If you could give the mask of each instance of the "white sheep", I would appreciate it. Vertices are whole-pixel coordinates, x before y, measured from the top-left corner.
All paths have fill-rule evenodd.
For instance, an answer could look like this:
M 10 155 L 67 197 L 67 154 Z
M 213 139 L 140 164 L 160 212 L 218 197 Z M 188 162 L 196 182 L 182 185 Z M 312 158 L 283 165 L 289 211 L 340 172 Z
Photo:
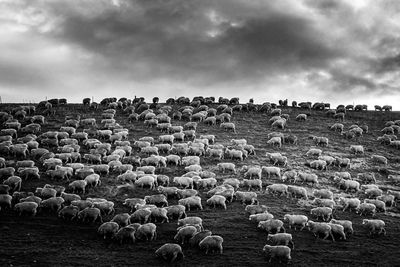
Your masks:
M 317 160 L 311 161 L 309 164 L 311 169 L 312 168 L 318 170 L 327 170 L 327 162 L 324 160 L 319 159 Z
M 309 220 L 306 225 L 309 229 L 314 235 L 316 237 L 318 237 L 318 235 L 322 234 L 324 235 L 323 239 L 327 239 L 330 235 L 333 241 L 334 241 L 334 238 L 332 234 L 332 230 L 331 226 L 327 223 L 323 222 L 316 222 Z
M 279 262 L 281 262 L 283 258 L 287 264 L 291 259 L 291 249 L 287 246 L 282 246 L 280 245 L 276 246 L 266 245 L 263 247 L 263 251 L 269 259 L 269 262 L 271 262 L 273 258 L 274 259 L 278 258 Z
M 331 190 L 327 189 L 316 189 L 312 191 L 314 192 L 313 193 L 314 197 L 324 199 L 333 199 L 333 192 Z
M 271 213 L 265 212 L 261 213 L 260 213 L 249 215 L 249 221 L 256 222 L 257 224 L 261 221 L 265 221 L 271 219 L 275 218 L 274 217 Z
M 340 204 L 343 206 L 343 210 L 341 211 L 345 211 L 347 209 L 351 209 L 358 210 L 359 207 L 361 202 L 360 201 L 358 198 L 350 198 L 340 197 L 339 200 Z
M 202 250 L 205 250 L 205 253 L 208 254 L 208 252 L 216 250 L 217 251 L 221 254 L 223 254 L 223 248 L 222 244 L 224 240 L 223 239 L 221 236 L 215 235 L 205 237 L 199 244 L 199 248 Z
M 289 244 L 292 248 L 293 250 L 294 246 L 293 239 L 291 234 L 287 233 L 277 233 L 275 234 L 269 234 L 267 238 L 267 241 L 271 241 L 274 245 L 283 245 L 288 246 Z
M 306 153 L 307 158 L 308 157 L 313 156 L 317 157 L 321 156 L 322 152 L 322 150 L 320 150 L 322 149 L 313 148 L 309 149 Z
M 318 180 L 318 176 L 316 174 L 310 173 L 299 172 L 294 182 L 301 181 L 303 185 L 305 183 L 303 182 L 315 184 L 319 184 Z
M 245 178 L 248 177 L 251 179 L 255 176 L 256 178 L 261 179 L 262 177 L 262 169 L 258 166 L 253 166 L 249 167 L 245 165 L 243 167 L 242 165 L 241 171 L 245 171 L 244 176 Z
M 218 204 L 218 206 L 222 206 L 225 210 L 227 209 L 226 204 L 226 198 L 224 196 L 220 195 L 213 195 L 212 197 L 207 200 L 207 205 L 212 206 L 213 206 L 214 209 Z
M 297 172 L 294 170 L 291 170 L 284 172 L 281 179 L 282 179 L 282 182 L 289 181 L 294 181 L 297 176 Z
M 202 229 L 203 227 L 203 221 L 200 217 L 194 216 L 189 216 L 191 217 L 182 218 L 184 219 L 179 219 L 177 223 L 178 226 L 191 225 L 199 225 Z
M 22 214 L 26 214 L 31 216 L 35 216 L 37 212 L 38 204 L 34 202 L 23 202 L 15 204 L 14 208 L 18 213 L 20 217 Z
M 280 149 L 282 145 L 282 138 L 280 137 L 273 137 L 267 141 L 267 144 L 273 146 L 271 147 L 278 146 Z
M 336 205 L 335 201 L 331 199 L 327 199 L 315 198 L 312 202 L 312 203 L 310 204 L 315 205 L 319 207 L 328 207 L 332 209 L 334 209 L 335 205 Z
M 267 211 L 268 209 L 266 205 L 248 205 L 245 207 L 245 211 L 249 214 L 251 215 L 255 214 L 268 212 Z
M 144 176 L 143 176 L 137 179 L 134 183 L 136 186 L 140 186 L 142 189 L 145 186 L 147 186 L 151 189 L 149 190 L 155 189 L 156 183 L 157 181 L 155 177 L 148 175 Z
M 370 215 L 375 216 L 376 212 L 376 206 L 374 204 L 368 203 L 361 203 L 358 208 L 356 212 L 357 213 L 361 215 L 359 216 L 363 215 L 372 214 Z
M 284 217 L 284 221 L 287 221 L 289 225 L 289 229 L 291 229 L 292 226 L 294 226 L 295 231 L 297 226 L 301 226 L 300 231 L 302 231 L 306 225 L 308 221 L 308 217 L 304 215 L 297 215 L 289 214 L 285 214 Z
M 262 166 L 261 169 L 263 170 L 261 171 L 267 174 L 267 178 L 269 178 L 272 176 L 270 175 L 278 176 L 276 177 L 281 178 L 281 174 L 280 173 L 281 171 L 279 167 Z
M 300 197 L 305 199 L 308 200 L 308 196 L 307 191 L 304 187 L 288 185 L 288 196 L 286 197 Z
M 382 234 L 386 235 L 386 231 L 384 227 L 385 227 L 385 223 L 383 220 L 375 219 L 363 219 L 363 220 L 362 224 L 366 226 L 368 228 L 370 236 L 371 235 L 375 233 L 379 234 L 384 233 Z
M 327 221 L 332 218 L 332 208 L 326 207 L 318 207 L 311 209 L 310 213 L 311 215 L 315 215 L 318 218 L 322 218 L 322 220 Z
M 114 237 L 117 233 L 119 229 L 119 225 L 117 223 L 113 222 L 106 222 L 99 226 L 97 233 L 98 232 L 101 236 L 102 235 L 104 239 L 110 238 Z
M 151 241 L 156 239 L 157 236 L 156 231 L 157 227 L 155 224 L 151 223 L 147 223 L 140 226 L 139 227 L 136 231 L 135 234 L 136 239 L 141 240 Z
M 371 157 L 372 161 L 378 163 L 378 164 L 382 164 L 387 165 L 388 163 L 388 159 L 386 157 L 379 155 L 372 155 Z
M 199 208 L 201 211 L 203 208 L 201 202 L 201 198 L 198 196 L 192 196 L 190 197 L 184 198 L 179 200 L 178 203 L 178 204 L 186 207 L 189 212 L 191 208 Z
M 284 224 L 281 220 L 277 219 L 271 219 L 264 221 L 260 221 L 258 224 L 258 229 L 265 231 L 268 233 L 272 232 L 277 233 L 282 232 L 280 231 L 285 232 Z
M 279 194 L 280 196 L 289 194 L 288 193 L 288 186 L 284 184 L 270 184 L 272 185 L 268 185 L 266 189 L 270 194 Z
M 295 119 L 298 121 L 306 121 L 307 119 L 307 114 L 298 114 Z
M 332 224 L 338 224 L 344 227 L 344 230 L 345 234 L 354 234 L 354 231 L 352 226 L 352 222 L 348 220 L 341 220 L 331 219 L 329 223 Z
M 224 122 L 220 124 L 220 128 L 222 128 L 226 131 L 232 130 L 235 134 L 236 132 L 236 128 L 234 123 L 230 122 Z
M 262 188 L 262 180 L 260 179 L 243 179 L 242 182 L 244 187 L 248 187 L 248 191 L 250 191 L 253 187 L 260 190 L 261 192 Z
M 367 203 L 374 204 L 376 208 L 376 210 L 380 210 L 381 211 L 386 212 L 386 206 L 385 202 L 382 201 L 377 199 L 364 199 L 364 203 Z
M 177 244 L 170 243 L 166 243 L 156 250 L 155 255 L 156 253 L 156 257 L 160 257 L 165 260 L 171 263 L 178 259 L 183 258 L 184 258 L 184 254 L 183 254 L 181 246 Z
M 361 145 L 351 145 L 350 147 L 350 151 L 355 154 L 357 155 L 358 154 L 364 154 L 364 147 Z
M 224 162 L 226 163 L 218 163 L 217 165 L 218 169 L 224 173 L 225 173 L 226 169 L 227 170 L 231 171 L 236 174 L 236 167 L 234 163 L 230 163 Z
M 236 191 L 234 194 L 234 195 L 238 201 L 239 199 L 243 205 L 244 203 L 248 202 L 252 202 L 250 203 L 253 204 L 258 203 L 257 194 L 258 193 L 252 192 Z
M 187 177 L 174 177 L 173 179 L 173 183 L 174 183 L 181 187 L 185 188 L 189 188 L 193 189 L 193 178 Z

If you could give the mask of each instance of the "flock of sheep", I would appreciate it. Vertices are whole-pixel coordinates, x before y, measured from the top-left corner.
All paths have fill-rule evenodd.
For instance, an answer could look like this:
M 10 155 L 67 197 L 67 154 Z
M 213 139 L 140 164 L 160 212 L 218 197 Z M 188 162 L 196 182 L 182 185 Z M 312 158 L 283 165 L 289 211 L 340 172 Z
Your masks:
M 291 159 L 277 151 L 283 146 L 298 146 L 299 138 L 287 129 L 292 118 L 282 112 L 287 105 L 287 100 L 280 102 L 280 106 L 269 102 L 257 106 L 251 101 L 246 104 L 239 104 L 239 98 L 221 99 L 197 97 L 191 101 L 186 97 L 176 99 L 169 98 L 164 106 L 158 103 L 158 98 L 154 98 L 152 104 L 146 104 L 142 98 L 126 99 L 105 98 L 98 104 L 86 99 L 82 100 L 89 113 L 101 111 L 101 118 L 90 117 L 85 114 L 67 114 L 63 125 L 58 130 L 42 131 L 48 119 L 56 113 L 58 106 L 66 105 L 66 100 L 54 99 L 42 102 L 37 105 L 21 106 L 1 111 L 0 152 L 0 209 L 13 209 L 20 216 L 35 216 L 37 212 L 52 213 L 65 220 L 75 220 L 89 224 L 99 222 L 98 232 L 103 238 L 120 242 L 152 241 L 157 238 L 157 225 L 177 220 L 176 234 L 171 243 L 166 243 L 156 250 L 156 256 L 171 262 L 184 257 L 183 248 L 187 244 L 209 253 L 215 251 L 222 254 L 224 238 L 204 228 L 202 217 L 187 215 L 194 210 L 203 210 L 204 203 L 212 209 L 221 208 L 226 210 L 232 201 L 241 201 L 250 221 L 257 223 L 257 229 L 269 233 L 263 251 L 269 260 L 290 261 L 294 244 L 292 234 L 286 233 L 285 224 L 296 232 L 306 228 L 317 237 L 334 241 L 340 239 L 345 240 L 354 234 L 352 221 L 334 218 L 335 209 L 353 212 L 369 217 L 361 220 L 371 234 L 386 234 L 384 220 L 374 219 L 375 214 L 395 205 L 400 198 L 400 191 L 381 189 L 376 183 L 375 172 L 363 172 L 354 177 L 346 170 L 352 165 L 351 158 L 332 155 L 323 151 L 330 145 L 328 137 L 309 135 L 309 141 L 313 144 L 305 154 L 305 165 L 309 167 L 307 171 L 289 168 Z M 305 110 L 292 119 L 307 124 L 311 110 L 321 110 L 333 120 L 329 130 L 355 143 L 347 149 L 349 155 L 363 157 L 366 148 L 356 143 L 369 131 L 368 124 L 352 125 L 346 130 L 343 123 L 349 110 L 360 111 L 368 109 L 365 105 L 339 106 L 335 109 L 329 109 L 330 104 L 302 102 L 298 104 L 293 102 L 291 107 L 298 107 Z M 234 137 L 237 133 L 237 127 L 233 121 L 235 113 L 258 111 L 269 115 L 266 147 L 271 151 L 259 156 L 255 147 L 244 138 L 221 140 L 214 134 L 199 134 L 196 129 L 200 124 L 206 125 L 211 132 L 217 125 Z M 122 204 L 128 208 L 129 212 L 115 214 L 114 202 L 109 199 L 84 197 L 88 191 L 103 185 L 101 181 L 115 173 L 117 183 L 112 189 L 113 197 L 137 190 L 151 190 L 152 194 L 141 198 L 125 198 Z M 289 198 L 311 208 L 309 217 L 303 214 L 285 214 L 281 219 L 268 212 L 268 207 L 259 202 L 258 196 L 265 192 L 285 201 Z M 400 145 L 396 135 L 400 132 L 400 120 L 387 122 L 376 142 L 398 149 Z M 37 188 L 34 192 L 21 191 L 24 180 L 44 178 L 55 181 Z M 143 120 L 142 126 L 147 132 L 156 131 L 159 136 L 132 136 L 129 126 Z M 374 154 L 368 160 L 384 168 L 390 163 L 384 155 Z M 336 170 L 326 183 L 337 190 L 320 187 L 320 176 L 326 174 L 330 170 Z M 162 174 L 167 167 L 184 170 L 184 174 L 172 177 Z M 267 158 L 263 165 L 242 165 L 250 157 L 256 159 L 262 157 Z M 212 169 L 201 166 L 206 158 L 218 161 Z M 392 174 L 388 178 L 395 183 L 400 183 L 400 175 Z M 375 110 L 392 111 L 390 106 L 375 106 Z M 169 200 L 178 198 L 178 205 L 169 205 Z M 119 121 L 122 117 L 127 119 L 127 125 L 121 125 Z M 110 220 L 104 222 L 104 218 L 110 216 Z

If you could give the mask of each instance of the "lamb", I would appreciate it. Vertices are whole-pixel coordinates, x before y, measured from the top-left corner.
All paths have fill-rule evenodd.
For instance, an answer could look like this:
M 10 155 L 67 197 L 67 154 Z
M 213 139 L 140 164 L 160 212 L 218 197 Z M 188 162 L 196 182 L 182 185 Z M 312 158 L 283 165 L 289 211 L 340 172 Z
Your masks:
M 357 211 L 358 214 L 363 215 L 372 214 L 370 215 L 375 216 L 376 212 L 376 206 L 374 204 L 368 203 L 361 203 L 358 208 Z
M 185 169 L 185 171 L 189 172 L 193 171 L 195 172 L 199 172 L 203 169 L 202 168 L 200 165 L 194 164 L 192 165 L 187 166 L 183 169 Z
M 332 224 L 337 224 L 343 226 L 345 235 L 346 234 L 354 234 L 354 231 L 352 226 L 352 222 L 348 220 L 341 220 L 331 219 L 329 223 L 332 227 Z
M 270 219 L 268 220 L 259 222 L 258 227 L 258 229 L 265 231 L 269 234 L 269 233 L 273 232 L 275 233 L 284 232 L 286 231 L 281 220 L 277 219 Z
M 280 246 L 282 245 L 277 246 L 265 245 L 263 248 L 263 252 L 265 253 L 268 258 L 269 256 L 269 262 L 273 261 L 271 260 L 276 258 L 280 259 L 279 260 L 280 263 L 282 259 L 285 259 L 287 263 L 291 260 L 291 249 L 287 246 Z
M 335 182 L 339 184 L 339 187 L 344 187 L 345 191 L 348 192 L 350 190 L 355 190 L 353 191 L 358 192 L 360 189 L 360 183 L 356 181 L 343 179 L 344 178 L 335 178 Z
M 262 221 L 267 221 L 265 220 L 273 219 L 274 217 L 273 215 L 267 212 L 263 212 L 265 213 L 261 213 L 250 215 L 249 216 L 249 221 L 252 221 L 257 223 L 257 224 Z
M 41 202 L 39 206 L 41 208 L 46 209 L 50 211 L 57 211 L 61 209 L 61 205 L 65 202 L 63 198 L 59 197 L 52 197 L 47 199 L 46 199 Z
M 146 175 L 139 178 L 134 182 L 135 186 L 141 186 L 139 187 L 144 188 L 144 186 L 148 186 L 150 189 L 151 190 L 155 189 L 156 183 L 156 178 L 152 176 L 148 175 Z
M 243 161 L 243 159 L 248 155 L 244 152 L 246 151 L 237 150 L 235 149 L 226 149 L 226 151 L 225 152 L 230 159 L 237 159 L 241 161 Z
M 226 211 L 226 198 L 224 196 L 220 195 L 213 195 L 212 197 L 207 200 L 207 204 L 211 206 L 213 206 L 214 209 L 216 206 L 217 205 L 222 206 Z
M 279 194 L 280 196 L 289 194 L 288 193 L 288 186 L 284 184 L 272 184 L 267 186 L 266 191 L 267 189 L 269 193 L 274 194 Z
M 383 220 L 375 219 L 363 219 L 363 220 L 362 224 L 366 226 L 367 227 L 369 231 L 369 235 L 371 235 L 375 233 L 379 234 L 384 233 L 382 234 L 386 235 L 386 231 L 384 227 L 385 227 L 385 223 Z
M 96 174 L 91 174 L 87 176 L 86 176 L 84 180 L 85 182 L 86 180 L 87 186 L 89 186 L 95 187 L 101 184 L 100 175 Z
M 345 211 L 347 209 L 351 209 L 358 210 L 361 202 L 360 201 L 358 198 L 348 198 L 340 197 L 339 200 L 340 203 L 343 207 L 343 211 Z
M 220 128 L 222 128 L 226 131 L 232 130 L 235 134 L 236 133 L 235 124 L 231 122 L 224 122 L 220 124 Z
M 179 244 L 166 243 L 156 250 L 155 255 L 156 253 L 156 257 L 160 257 L 167 261 L 171 263 L 180 258 L 184 258 L 184 254 L 183 254 L 181 246 L 177 245 Z
M 305 199 L 308 200 L 308 196 L 307 191 L 304 187 L 294 186 L 289 185 L 288 188 L 288 198 L 289 196 L 294 197 L 300 197 Z
M 177 184 L 177 185 L 186 189 L 186 188 L 190 188 L 193 189 L 193 179 L 189 177 L 174 177 L 173 179 L 173 183 Z
M 135 235 L 136 239 L 141 240 L 151 241 L 156 239 L 157 234 L 156 233 L 156 225 L 152 223 L 147 223 L 142 225 L 136 230 Z
M 319 184 L 318 180 L 318 176 L 316 174 L 310 173 L 299 172 L 297 177 L 295 178 L 294 182 L 296 183 L 298 181 L 302 181 L 302 184 L 304 184 L 304 182 L 309 183 L 315 184 Z
M 11 176 L 4 180 L 3 183 L 4 185 L 8 185 L 10 189 L 11 192 L 18 191 L 20 191 L 22 183 L 22 179 L 18 176 Z
M 311 209 L 310 213 L 311 215 L 315 215 L 318 218 L 322 218 L 322 220 L 327 221 L 332 217 L 332 208 L 326 207 L 318 207 Z
M 154 175 L 155 173 L 156 168 L 153 166 L 140 166 L 142 167 L 138 167 L 137 166 L 136 171 L 141 171 L 145 173 L 146 174 L 150 174 Z
M 307 158 L 308 157 L 312 156 L 317 157 L 321 156 L 322 152 L 322 150 L 314 148 L 309 149 L 306 153 Z
M 186 213 L 186 209 L 185 206 L 181 205 L 173 205 L 166 207 L 167 211 L 167 216 L 170 220 L 175 219 L 175 218 L 179 220 L 179 219 L 187 217 Z
M 223 241 L 224 241 L 222 237 L 217 235 L 206 236 L 199 244 L 199 248 L 202 250 L 205 250 L 205 253 L 208 254 L 208 252 L 215 250 L 219 252 L 221 254 L 223 253 L 223 249 L 222 245 Z
M 372 161 L 377 162 L 375 163 L 387 165 L 388 163 L 388 161 L 386 157 L 379 155 L 372 155 L 371 157 Z
M 208 157 L 212 157 L 219 158 L 221 161 L 224 157 L 224 153 L 222 149 L 217 149 L 207 148 L 206 153 L 210 156 Z
M 278 146 L 280 149 L 282 145 L 282 138 L 280 137 L 273 137 L 267 141 L 267 144 L 273 146 L 271 147 Z
M 63 192 L 61 195 L 61 197 L 65 200 L 65 204 L 70 204 L 71 202 L 76 200 L 80 200 L 82 198 L 78 195 L 74 194 L 70 194 Z
M 245 210 L 248 214 L 252 215 L 262 213 L 266 213 L 268 208 L 266 207 L 268 206 L 262 205 L 247 205 L 245 208 Z
M 168 143 L 172 145 L 175 139 L 173 135 L 163 135 L 159 136 L 159 137 L 158 141 L 162 143 Z
M 313 139 L 314 143 L 318 146 L 328 146 L 329 141 L 328 138 L 324 137 L 320 137 L 314 136 Z
M 38 204 L 34 202 L 20 202 L 22 203 L 17 203 L 14 207 L 14 208 L 17 212 L 19 216 L 22 216 L 24 214 L 30 215 L 31 216 L 35 216 L 37 212 Z
M 335 165 L 339 167 L 339 168 L 343 168 L 350 167 L 350 159 L 348 158 L 336 158 L 336 160 Z
M 370 188 L 365 190 L 365 194 L 367 198 L 375 198 L 382 195 L 383 193 L 383 191 L 381 189 L 377 188 Z
M 150 217 L 152 222 L 158 222 L 162 223 L 167 222 L 168 224 L 169 220 L 167 214 L 167 210 L 166 208 L 152 207 L 154 208 L 150 208 L 151 213 Z
M 145 196 L 144 199 L 147 205 L 148 204 L 155 204 L 155 205 L 163 207 L 164 206 L 168 206 L 168 202 L 166 196 L 162 194 L 156 194 L 158 195 Z
M 240 184 L 240 181 L 236 178 L 226 178 L 228 179 L 224 179 L 223 184 L 224 185 L 231 185 L 233 188 L 238 189 Z
M 203 208 L 201 202 L 201 198 L 198 196 L 192 196 L 190 197 L 184 198 L 179 200 L 178 203 L 178 204 L 186 207 L 189 212 L 191 208 L 199 208 L 201 211 Z
M 222 171 L 224 174 L 226 170 L 227 170 L 231 171 L 236 174 L 235 164 L 234 163 L 230 163 L 224 162 L 226 163 L 218 163 L 217 166 L 221 172 Z
M 274 121 L 271 126 L 273 127 L 271 128 L 275 128 L 275 127 L 280 129 L 284 129 L 286 125 L 287 120 L 284 118 L 280 117 L 280 118 Z
M 330 235 L 333 241 L 334 241 L 334 238 L 332 234 L 332 230 L 331 226 L 327 223 L 323 222 L 322 223 L 309 220 L 306 225 L 309 229 L 314 235 L 316 237 L 318 237 L 318 235 L 322 234 L 324 235 L 323 239 L 327 239 Z
M 168 155 L 164 158 L 166 158 L 166 164 L 175 164 L 175 166 L 176 166 L 180 165 L 181 159 L 178 155 Z
M 279 167 L 269 167 L 263 166 L 261 167 L 262 171 L 262 172 L 267 173 L 267 178 L 270 178 L 271 175 L 277 176 L 279 178 L 281 178 L 280 170 L 281 171 Z
M 130 215 L 127 213 L 119 213 L 121 214 L 116 214 L 111 221 L 114 222 L 116 222 L 120 227 L 124 227 L 128 225 L 129 225 Z
M 211 177 L 207 178 L 202 178 L 202 179 L 198 181 L 198 186 L 201 188 L 212 188 L 216 186 L 217 182 L 217 180 L 215 178 Z
M 146 223 L 148 222 L 152 212 L 151 212 L 150 208 L 142 208 L 138 209 L 131 215 L 129 219 L 129 223 L 133 223 L 137 222 L 143 224 L 141 223 Z
M 283 156 L 279 153 L 269 153 L 267 151 L 266 156 L 266 158 L 267 156 L 272 164 L 273 162 L 273 165 L 281 165 L 286 166 L 287 164 L 287 157 L 285 156 Z
M 317 189 L 313 190 L 313 193 L 314 197 L 324 199 L 333 199 L 333 195 L 332 191 L 331 191 L 328 189 Z
M 260 179 L 253 179 L 251 180 L 247 179 L 243 179 L 243 181 L 242 182 L 244 187 L 248 187 L 248 191 L 249 191 L 253 188 L 252 187 L 258 188 L 261 192 L 262 188 L 262 180 Z
M 181 160 L 182 165 L 186 166 L 193 165 L 195 164 L 200 165 L 200 157 L 196 156 L 185 156 L 187 157 L 183 157 Z
M 290 230 L 293 225 L 295 230 L 296 230 L 296 226 L 301 226 L 300 231 L 302 231 L 306 225 L 308 221 L 308 217 L 304 215 L 297 215 L 285 214 L 284 217 L 284 221 L 287 221 L 289 225 L 289 228 Z

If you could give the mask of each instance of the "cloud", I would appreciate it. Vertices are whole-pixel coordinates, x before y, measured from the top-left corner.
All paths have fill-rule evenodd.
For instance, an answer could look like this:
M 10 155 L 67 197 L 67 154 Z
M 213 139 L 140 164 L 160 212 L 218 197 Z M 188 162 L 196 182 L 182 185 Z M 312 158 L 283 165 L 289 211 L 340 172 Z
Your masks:
M 349 1 L 316 0 L 250 1 L 241 0 L 201 1 L 174 0 L 162 1 L 144 0 L 38 1 L 18 0 L 0 2 L 0 25 L 2 41 L 0 47 L 5 53 L 0 54 L 0 94 L 14 87 L 16 91 L 31 88 L 39 98 L 49 95 L 62 96 L 67 89 L 74 93 L 70 98 L 77 103 L 83 96 L 82 91 L 89 95 L 96 95 L 100 98 L 117 94 L 121 96 L 146 95 L 150 98 L 155 95 L 165 98 L 183 95 L 193 96 L 204 94 L 233 96 L 240 95 L 247 99 L 250 94 L 261 102 L 287 98 L 316 101 L 349 101 L 349 95 L 357 101 L 360 91 L 366 98 L 397 94 L 399 60 L 398 41 L 400 37 L 398 12 L 400 5 L 395 1 L 369 1 L 365 0 Z M 15 98 L 21 97 L 16 93 Z

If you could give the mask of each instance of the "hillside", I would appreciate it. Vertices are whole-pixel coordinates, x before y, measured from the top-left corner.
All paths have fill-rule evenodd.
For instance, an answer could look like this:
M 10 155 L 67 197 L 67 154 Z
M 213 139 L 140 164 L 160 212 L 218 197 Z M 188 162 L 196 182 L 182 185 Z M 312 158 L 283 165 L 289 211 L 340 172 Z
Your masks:
M 267 146 L 268 134 L 274 131 L 268 123 L 271 116 L 265 113 L 255 112 L 234 112 L 232 119 L 236 126 L 237 133 L 223 131 L 219 126 L 208 126 L 199 122 L 196 134 L 216 134 L 216 143 L 230 146 L 230 140 L 245 138 L 248 144 L 255 145 L 257 156 L 251 155 L 242 162 L 225 159 L 221 161 L 201 156 L 201 164 L 204 170 L 215 172 L 220 185 L 223 179 L 233 177 L 243 180 L 243 174 L 222 174 L 215 165 L 220 162 L 234 162 L 237 169 L 244 165 L 257 165 L 272 166 L 265 155 L 266 152 L 279 152 L 288 158 L 288 165 L 282 168 L 282 173 L 287 170 L 303 171 L 317 173 L 320 183 L 313 188 L 329 188 L 336 194 L 343 194 L 330 177 L 340 169 L 330 166 L 327 171 L 314 170 L 304 165 L 309 159 L 305 155 L 309 148 L 315 146 L 309 135 L 329 137 L 329 146 L 321 148 L 326 155 L 351 158 L 351 168 L 346 170 L 354 177 L 363 172 L 374 172 L 379 186 L 383 190 L 400 188 L 387 179 L 388 174 L 398 174 L 400 169 L 399 150 L 380 144 L 376 141 L 386 121 L 400 119 L 400 112 L 349 111 L 343 123 L 346 129 L 355 123 L 368 125 L 370 132 L 357 139 L 346 139 L 338 133 L 329 130 L 329 126 L 336 122 L 333 118 L 328 117 L 321 111 L 310 111 L 308 118 L 305 122 L 295 121 L 296 116 L 305 110 L 287 107 L 282 109 L 282 113 L 291 115 L 284 132 L 298 136 L 298 145 L 284 144 L 279 148 Z M 173 238 L 176 233 L 176 221 L 157 225 L 157 237 L 155 241 L 121 245 L 104 239 L 96 233 L 99 223 L 87 224 L 63 221 L 54 214 L 40 212 L 33 218 L 16 216 L 14 211 L 0 210 L 0 266 L 159 266 L 166 265 L 163 261 L 154 257 L 154 251 L 164 243 L 174 242 Z M 387 214 L 380 212 L 374 217 L 385 221 L 387 235 L 369 236 L 368 231 L 362 224 L 362 219 L 372 216 L 361 216 L 352 211 L 343 212 L 338 208 L 334 214 L 334 218 L 352 220 L 355 233 L 344 240 L 337 241 L 317 239 L 308 230 L 296 231 L 286 228 L 288 233 L 292 233 L 295 247 L 291 254 L 293 266 L 336 266 L 340 265 L 353 266 L 391 266 L 400 265 L 400 259 L 398 255 L 398 245 L 400 241 L 400 211 L 398 207 L 388 208 Z M 227 210 L 207 208 L 205 190 L 200 190 L 204 210 L 187 212 L 188 216 L 201 216 L 205 228 L 224 238 L 224 251 L 222 255 L 206 255 L 197 249 L 183 246 L 185 258 L 177 262 L 176 266 L 263 266 L 268 263 L 262 252 L 262 248 L 267 242 L 267 233 L 257 230 L 257 223 L 250 222 L 244 210 L 245 206 L 236 201 L 227 204 Z M 284 213 L 306 214 L 310 219 L 317 220 L 310 214 L 310 206 L 303 201 L 273 195 L 265 193 L 265 186 L 274 183 L 282 183 L 277 177 L 267 179 L 264 175 L 263 180 L 264 187 L 262 192 L 257 192 L 259 203 L 269 206 L 269 212 L 279 219 L 283 219 Z M 128 195 L 115 196 L 115 187 L 121 183 L 116 180 L 118 174 L 112 173 L 107 176 L 101 176 L 102 185 L 91 189 L 83 197 L 102 197 L 115 202 L 116 213 L 129 212 L 122 204 L 126 197 L 143 197 L 157 192 L 146 189 L 136 189 Z M 70 104 L 56 108 L 55 114 L 47 117 L 41 132 L 59 130 L 67 114 L 81 114 L 82 118 L 95 118 L 100 125 L 102 108 L 96 111 L 90 110 L 80 104 Z M 129 142 L 144 136 L 152 136 L 157 140 L 161 132 L 154 128 L 147 129 L 141 121 L 128 122 L 128 115 L 118 110 L 115 117 L 116 121 L 129 130 Z M 33 191 L 47 183 L 68 186 L 68 181 L 54 181 L 44 174 L 44 168 L 40 165 L 41 180 L 28 179 L 23 181 L 21 191 Z M 156 174 L 166 174 L 171 178 L 185 173 L 183 166 L 176 167 L 158 168 Z M 388 160 L 388 166 L 378 165 L 370 160 L 373 154 L 384 155 Z M 360 155 L 350 154 L 349 146 L 354 144 L 364 145 L 365 154 Z M 187 121 L 172 120 L 172 125 L 184 125 Z M 0 105 L 1 110 L 8 110 L 14 105 Z M 169 205 L 177 204 L 178 199 L 169 199 Z M 104 222 L 112 219 L 113 215 L 103 216 Z M 304 184 L 310 194 L 313 186 Z M 9 156 L 4 156 L 9 161 L 15 160 Z M 359 193 L 360 200 L 364 198 L 363 193 Z M 86 153 L 87 149 L 82 148 L 81 153 Z

